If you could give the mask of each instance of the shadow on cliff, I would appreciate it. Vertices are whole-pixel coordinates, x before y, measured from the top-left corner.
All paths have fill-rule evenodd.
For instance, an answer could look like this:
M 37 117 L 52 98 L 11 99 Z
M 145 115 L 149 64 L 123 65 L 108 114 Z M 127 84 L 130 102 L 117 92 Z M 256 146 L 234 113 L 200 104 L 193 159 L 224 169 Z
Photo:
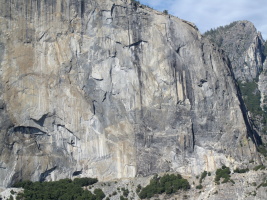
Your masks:
M 232 69 L 232 67 L 231 63 L 229 59 L 225 54 L 223 50 L 222 51 L 223 55 L 224 53 L 224 58 L 223 58 L 229 68 L 231 75 L 233 78 L 234 82 L 237 92 L 237 96 L 239 100 L 240 104 L 240 108 L 242 112 L 242 113 L 246 126 L 248 132 L 247 133 L 248 137 L 250 137 L 257 148 L 257 150 L 259 146 L 262 145 L 262 141 L 261 137 L 257 131 L 253 126 L 253 122 L 251 120 L 248 115 L 248 110 L 242 97 L 241 91 L 238 84 Z

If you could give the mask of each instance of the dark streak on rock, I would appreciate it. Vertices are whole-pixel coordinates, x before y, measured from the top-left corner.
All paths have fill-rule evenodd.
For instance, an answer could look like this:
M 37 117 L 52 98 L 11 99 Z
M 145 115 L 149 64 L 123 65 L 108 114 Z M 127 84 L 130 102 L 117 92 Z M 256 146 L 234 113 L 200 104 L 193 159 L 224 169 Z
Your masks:
M 34 122 L 43 127 L 46 117 L 47 119 L 48 114 L 45 114 L 38 120 L 31 118 Z
M 84 18 L 85 8 L 85 4 L 84 0 L 81 0 L 81 18 Z
M 113 14 L 113 12 L 115 8 L 115 4 L 113 4 L 110 12 L 111 12 L 111 17 Z
M 72 176 L 77 176 L 81 174 L 82 174 L 82 170 L 78 171 L 73 172 Z
M 28 134 L 39 135 L 43 135 L 48 133 L 46 132 L 41 130 L 35 127 L 25 126 L 18 126 L 14 128 L 14 132 L 18 132 L 22 134 Z
M 129 47 L 129 48 L 133 46 L 137 46 L 143 43 L 148 43 L 148 41 L 140 40 L 136 42 L 128 45 L 129 46 L 125 46 L 125 47 Z
M 52 168 L 45 171 L 46 172 L 41 173 L 40 178 L 39 176 L 39 181 L 42 182 L 44 182 L 47 176 L 49 176 L 51 173 L 52 172 L 55 170 L 56 170 L 57 166 L 56 166 Z

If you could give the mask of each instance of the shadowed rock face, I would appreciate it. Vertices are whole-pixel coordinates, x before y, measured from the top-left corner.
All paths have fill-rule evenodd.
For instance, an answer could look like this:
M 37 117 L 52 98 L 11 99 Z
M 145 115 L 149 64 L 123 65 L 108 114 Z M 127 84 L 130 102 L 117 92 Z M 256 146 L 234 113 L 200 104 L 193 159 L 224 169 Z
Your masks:
M 246 119 L 246 114 L 240 103 L 232 73 L 227 59 L 219 50 L 204 39 L 191 23 L 182 20 L 124 0 L 103 1 L 53 0 L 44 1 L 30 0 L 23 2 L 1 0 L 0 47 L 1 80 L 0 125 L 1 134 L 0 179 L 3 187 L 21 179 L 42 180 L 53 180 L 74 175 L 98 177 L 101 181 L 119 178 L 141 176 L 168 171 L 176 171 L 186 174 L 195 174 L 205 170 L 211 171 L 224 164 L 231 166 L 246 163 L 255 158 L 256 153 L 254 144 L 257 140 Z
M 204 35 L 213 42 L 223 49 L 230 59 L 234 74 L 239 83 L 242 93 L 244 99 L 247 107 L 250 112 L 250 117 L 255 127 L 261 134 L 265 144 L 267 126 L 266 121 L 267 117 L 266 113 L 267 97 L 267 72 L 266 74 L 267 66 L 266 54 L 264 56 L 264 44 L 265 42 L 262 37 L 260 32 L 258 32 L 252 23 L 248 21 L 237 21 L 223 27 L 220 27 L 214 30 L 207 31 Z

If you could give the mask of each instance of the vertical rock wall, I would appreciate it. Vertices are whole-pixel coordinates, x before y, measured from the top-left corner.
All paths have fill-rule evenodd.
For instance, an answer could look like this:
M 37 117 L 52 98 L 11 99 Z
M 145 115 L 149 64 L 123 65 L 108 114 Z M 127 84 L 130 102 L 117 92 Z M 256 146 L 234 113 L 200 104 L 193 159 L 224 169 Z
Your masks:
M 263 54 L 264 46 L 263 48 L 264 42 L 260 32 L 258 32 L 254 25 L 248 21 L 245 20 L 241 21 L 235 21 L 228 25 L 212 30 L 206 32 L 205 36 L 210 39 L 214 42 L 222 49 L 223 49 L 230 59 L 234 74 L 236 79 L 243 82 L 251 82 L 257 79 L 261 73 L 263 69 L 263 63 L 265 58 Z
M 42 1 L 32 0 L 16 1 L 1 0 L 0 43 L 1 88 L 0 115 L 1 135 L 0 175 L 1 185 L 6 186 L 22 179 L 41 180 L 53 180 L 66 177 L 79 176 L 95 176 L 102 180 L 108 180 L 118 178 L 141 176 L 168 171 L 177 171 L 188 174 L 199 173 L 204 170 L 214 170 L 223 164 L 232 166 L 248 162 L 255 157 L 254 136 L 244 118 L 227 58 L 215 47 L 202 37 L 193 24 L 125 0 L 102 1 L 64 0 L 50 0 Z
M 214 30 L 207 31 L 204 35 L 223 49 L 230 59 L 233 69 L 234 75 L 238 82 L 241 90 L 244 101 L 249 112 L 250 120 L 253 121 L 254 126 L 257 130 L 265 139 L 267 123 L 266 104 L 267 93 L 266 88 L 266 65 L 267 67 L 266 58 L 264 54 L 264 41 L 260 32 L 258 32 L 252 23 L 248 21 L 237 21 Z

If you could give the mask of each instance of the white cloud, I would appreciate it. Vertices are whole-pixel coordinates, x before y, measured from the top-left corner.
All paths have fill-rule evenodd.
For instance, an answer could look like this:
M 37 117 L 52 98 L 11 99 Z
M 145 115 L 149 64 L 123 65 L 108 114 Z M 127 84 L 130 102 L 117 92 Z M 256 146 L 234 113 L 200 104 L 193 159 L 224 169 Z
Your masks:
M 267 39 L 267 4 L 266 0 L 141 0 L 142 3 L 150 6 L 161 11 L 167 9 L 169 13 L 174 15 L 178 17 L 192 22 L 196 24 L 202 33 L 209 29 L 214 28 L 225 25 L 237 20 L 246 20 L 251 21 L 255 25 L 258 30 L 262 32 L 264 39 Z

